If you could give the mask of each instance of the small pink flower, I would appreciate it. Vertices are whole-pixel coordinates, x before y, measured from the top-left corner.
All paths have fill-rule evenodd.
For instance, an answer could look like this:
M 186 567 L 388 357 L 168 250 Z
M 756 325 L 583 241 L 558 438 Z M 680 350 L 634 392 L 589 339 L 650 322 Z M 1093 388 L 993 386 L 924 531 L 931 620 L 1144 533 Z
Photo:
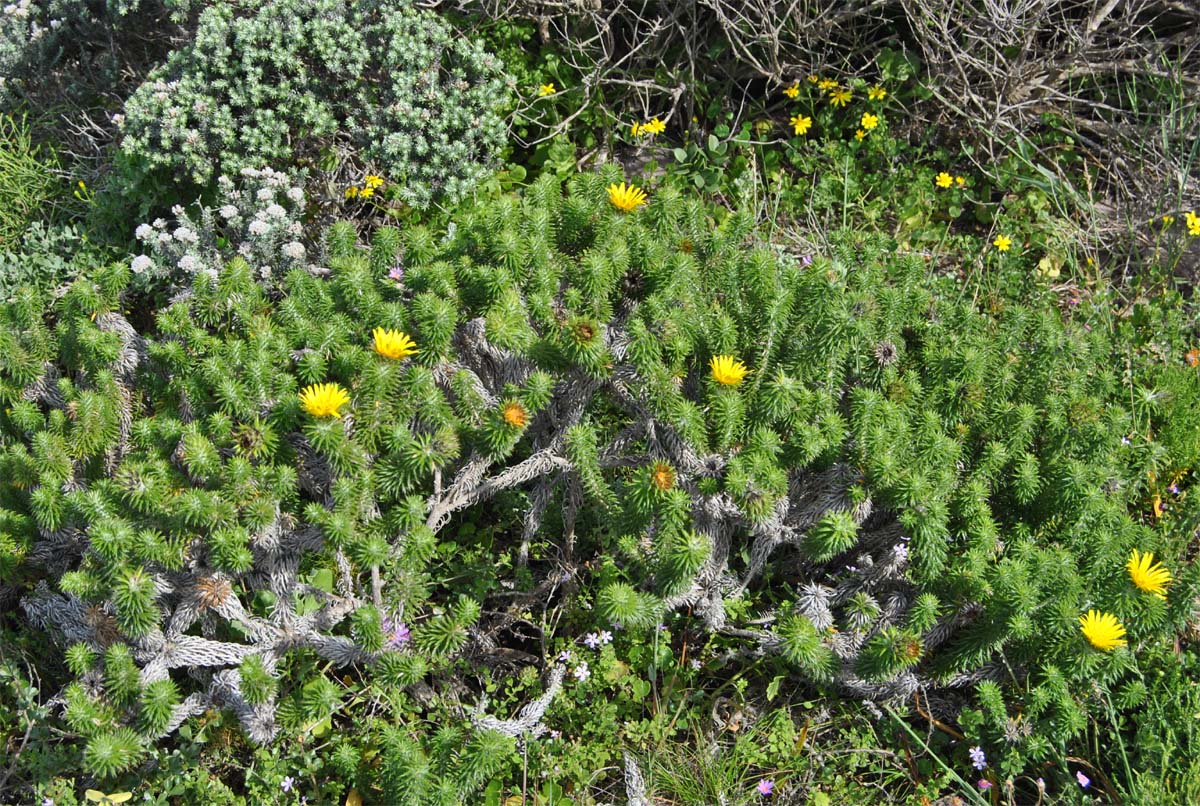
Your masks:
M 991 788 L 993 784 L 989 780 L 985 779 L 981 779 L 976 783 L 980 789 L 985 791 Z
M 1091 782 L 1089 778 L 1081 771 L 1076 771 L 1076 777 L 1079 784 L 1082 788 L 1087 788 Z
M 773 792 L 774 784 L 773 780 L 767 779 L 762 779 L 757 786 L 757 791 L 764 796 L 770 796 Z

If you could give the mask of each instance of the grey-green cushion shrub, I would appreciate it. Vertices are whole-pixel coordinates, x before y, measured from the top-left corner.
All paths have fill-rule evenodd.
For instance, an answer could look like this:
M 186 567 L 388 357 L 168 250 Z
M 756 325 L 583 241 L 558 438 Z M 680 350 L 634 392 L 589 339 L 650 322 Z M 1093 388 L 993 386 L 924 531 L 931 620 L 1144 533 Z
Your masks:
M 0 7 L 0 106 L 9 104 L 27 81 L 36 82 L 63 45 L 64 37 L 80 38 L 80 26 L 92 27 L 107 24 L 128 16 L 144 4 L 143 0 L 110 0 L 100 4 L 83 0 L 16 0 Z M 188 0 L 165 0 L 164 4 L 180 13 Z
M 506 94 L 501 62 L 469 39 L 459 36 L 435 14 L 413 8 L 407 0 L 271 0 L 255 4 L 217 2 L 202 12 L 194 39 L 167 59 L 127 101 L 122 124 L 122 152 L 140 172 L 162 171 L 201 186 L 224 174 L 233 175 L 246 167 L 325 163 L 335 149 L 347 149 L 399 188 L 402 201 L 421 208 L 438 199 L 457 201 L 487 173 L 505 136 L 505 122 L 497 111 Z

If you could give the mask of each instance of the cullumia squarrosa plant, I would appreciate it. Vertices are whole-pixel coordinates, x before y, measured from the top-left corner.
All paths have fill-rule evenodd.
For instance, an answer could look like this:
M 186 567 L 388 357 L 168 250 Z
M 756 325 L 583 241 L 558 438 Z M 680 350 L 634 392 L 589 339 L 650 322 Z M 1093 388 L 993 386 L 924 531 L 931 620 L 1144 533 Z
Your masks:
M 594 612 L 627 630 L 652 629 L 666 611 L 688 609 L 714 639 L 776 658 L 796 682 L 875 700 L 910 700 L 916 692 L 976 692 L 980 733 L 1008 737 L 1013 754 L 1042 759 L 1085 726 L 1095 685 L 1126 693 L 1137 679 L 1140 648 L 1162 642 L 1188 618 L 1195 573 L 1180 566 L 1177 525 L 1194 516 L 1191 496 L 1178 495 L 1168 516 L 1151 515 L 1152 478 L 1172 478 L 1200 458 L 1196 434 L 1177 413 L 1198 402 L 1200 383 L 1191 367 L 1161 360 L 1101 306 L 1076 315 L 997 298 L 982 312 L 880 237 L 843 234 L 811 264 L 759 243 L 749 215 L 709 217 L 704 206 L 665 186 L 628 205 L 624 179 L 612 168 L 561 184 L 547 175 L 523 192 L 460 211 L 451 233 L 380 228 L 364 248 L 346 222 L 309 241 L 322 250 L 264 285 L 262 267 L 238 254 L 218 270 L 187 272 L 172 300 L 136 329 L 124 313 L 136 296 L 130 262 L 81 278 L 57 299 L 28 290 L 0 309 L 0 575 L 23 588 L 23 612 L 57 639 L 75 680 L 62 693 L 67 723 L 87 740 L 84 762 L 103 778 L 133 767 L 151 742 L 207 708 L 229 709 L 255 742 L 327 717 L 340 706 L 338 685 L 320 673 L 295 692 L 280 691 L 280 666 L 302 651 L 415 687 L 474 647 L 482 602 L 435 583 L 436 549 L 453 518 L 510 490 L 524 493 L 523 530 L 497 549 L 542 577 L 601 567 Z M 1125 569 L 1132 550 L 1152 552 L 1173 576 Z M 506 733 L 496 721 L 479 736 L 537 733 L 537 718 Z M 417 787 L 394 762 L 397 789 Z

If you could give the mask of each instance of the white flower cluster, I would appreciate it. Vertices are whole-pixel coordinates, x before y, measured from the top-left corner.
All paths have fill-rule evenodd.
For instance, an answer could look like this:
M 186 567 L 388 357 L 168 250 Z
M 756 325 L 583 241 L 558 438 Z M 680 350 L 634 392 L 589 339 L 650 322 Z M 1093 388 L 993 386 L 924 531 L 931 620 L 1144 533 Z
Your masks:
M 250 265 L 257 279 L 272 288 L 286 272 L 297 267 L 307 267 L 308 248 L 301 242 L 306 195 L 302 187 L 288 174 L 268 168 L 244 168 L 237 180 L 222 175 L 218 181 L 219 200 L 217 208 L 202 207 L 197 220 L 180 206 L 173 208 L 174 223 L 160 219 L 137 226 L 134 234 L 146 252 L 132 259 L 130 267 L 134 274 L 148 281 L 166 280 L 182 284 L 190 277 L 202 273 L 216 278 L 233 257 L 241 257 Z

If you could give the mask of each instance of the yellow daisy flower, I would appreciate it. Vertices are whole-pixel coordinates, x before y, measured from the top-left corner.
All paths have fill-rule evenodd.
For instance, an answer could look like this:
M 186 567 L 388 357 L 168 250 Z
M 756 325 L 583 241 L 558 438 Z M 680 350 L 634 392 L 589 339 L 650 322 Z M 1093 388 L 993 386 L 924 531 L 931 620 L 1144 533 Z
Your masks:
M 837 81 L 830 79 L 819 79 L 818 84 L 818 89 L 823 90 L 830 90 L 838 88 L 839 84 Z
M 642 126 L 642 132 L 653 135 L 662 134 L 665 130 L 665 124 L 657 116 Z
M 791 99 L 795 99 L 799 94 L 799 86 L 797 81 L 782 91 L 784 95 Z
M 855 134 L 856 140 L 860 141 L 864 140 L 868 133 L 862 129 L 858 129 Z
M 845 88 L 836 87 L 830 91 L 830 104 L 836 107 L 843 107 L 848 104 L 852 97 L 852 90 Z
M 1198 216 L 1192 211 L 1188 211 L 1185 216 L 1187 230 L 1189 235 L 1194 236 L 1200 236 L 1200 216 Z
M 631 127 L 631 136 L 635 137 L 641 134 L 643 129 L 642 124 L 635 122 Z
M 1165 592 L 1172 579 L 1170 572 L 1159 563 L 1154 562 L 1154 554 L 1149 552 L 1143 554 L 1134 548 L 1126 566 L 1131 579 L 1135 586 L 1162 599 L 1166 598 Z
M 750 371 L 743 362 L 730 355 L 712 356 L 710 363 L 710 368 L 713 379 L 722 385 L 735 386 L 741 383 L 744 378 Z
M 811 74 L 806 77 L 809 83 L 817 84 L 821 80 L 816 74 Z
M 355 186 L 351 186 L 345 190 L 345 197 L 348 199 L 357 197 L 359 193 L 359 189 Z
M 385 329 L 377 326 L 372 333 L 374 341 L 373 345 L 376 352 L 383 357 L 394 360 L 402 359 L 415 354 L 419 352 L 414 341 L 404 332 L 392 329 Z
M 876 85 L 869 88 L 867 93 L 868 99 L 874 101 L 883 100 L 887 95 L 887 91 L 878 85 Z
M 540 85 L 538 92 L 538 97 L 543 97 L 556 94 L 557 90 L 554 83 L 552 82 L 546 84 Z
M 813 118 L 800 114 L 790 117 L 790 124 L 793 126 L 795 135 L 804 135 L 811 127 Z
M 633 185 L 626 185 L 623 181 L 620 185 L 614 184 L 607 188 L 610 204 L 625 212 L 630 212 L 647 203 L 647 195 L 643 190 Z
M 99 804 L 101 806 L 115 806 L 129 801 L 132 797 L 132 792 L 123 792 L 110 794 L 106 794 L 100 791 L 92 789 L 88 789 L 85 793 L 85 799 L 90 802 Z
M 863 113 L 860 124 L 863 129 L 870 131 L 877 127 L 879 122 L 879 116 L 869 113 Z
M 1008 251 L 1011 247 L 1012 241 L 1008 236 L 1001 234 L 994 239 L 993 244 L 999 251 L 1004 252 Z
M 965 177 L 959 175 L 955 177 L 955 183 L 960 189 L 965 187 L 966 181 Z
M 310 385 L 300 392 L 301 404 L 305 411 L 315 417 L 341 417 L 337 410 L 350 402 L 349 393 L 338 384 L 332 383 Z
M 362 198 L 367 198 L 373 196 L 375 192 L 375 188 L 367 186 L 361 189 L 358 195 Z
M 367 188 L 374 189 L 381 187 L 384 183 L 384 179 L 382 177 L 375 175 L 367 175 L 364 180 L 364 183 Z
M 948 172 L 942 171 L 935 177 L 935 184 L 941 188 L 950 188 L 953 182 L 953 177 Z
M 1103 651 L 1108 651 L 1127 645 L 1125 628 L 1120 624 L 1114 615 L 1093 610 L 1089 610 L 1087 614 L 1079 617 L 1080 628 L 1086 639 L 1097 649 Z

